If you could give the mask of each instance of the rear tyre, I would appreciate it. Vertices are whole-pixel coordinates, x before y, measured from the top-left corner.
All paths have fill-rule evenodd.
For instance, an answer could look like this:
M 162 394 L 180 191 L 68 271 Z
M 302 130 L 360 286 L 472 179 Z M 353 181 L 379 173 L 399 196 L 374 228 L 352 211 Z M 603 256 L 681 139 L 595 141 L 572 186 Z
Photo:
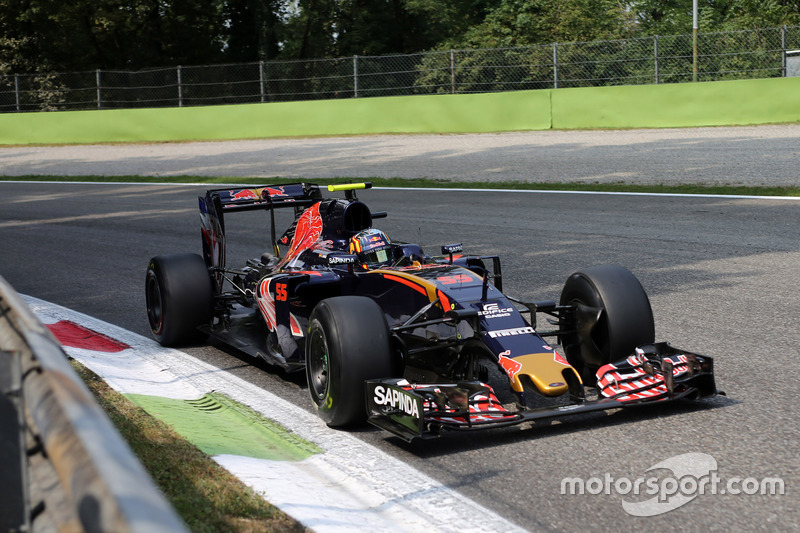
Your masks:
M 197 328 L 202 325 L 210 323 L 213 316 L 213 284 L 203 257 L 196 254 L 174 254 L 154 257 L 150 262 L 147 270 L 145 286 L 147 311 L 148 320 L 154 337 L 162 346 L 176 346 L 201 341 L 205 337 Z
M 639 281 L 631 272 L 623 267 L 610 265 L 589 268 L 572 274 L 566 282 L 561 293 L 560 304 L 577 306 L 577 332 L 559 337 L 568 361 L 580 374 L 585 384 L 594 386 L 596 382 L 595 372 L 602 365 L 623 359 L 634 352 L 636 346 L 654 343 L 655 331 L 652 310 L 646 293 Z
M 389 330 L 381 308 L 370 298 L 358 296 L 340 296 L 323 300 L 314 309 L 309 319 L 309 328 L 306 340 L 306 373 L 310 395 L 320 417 L 331 427 L 346 426 L 363 423 L 367 418 L 364 380 L 391 377 L 392 365 Z

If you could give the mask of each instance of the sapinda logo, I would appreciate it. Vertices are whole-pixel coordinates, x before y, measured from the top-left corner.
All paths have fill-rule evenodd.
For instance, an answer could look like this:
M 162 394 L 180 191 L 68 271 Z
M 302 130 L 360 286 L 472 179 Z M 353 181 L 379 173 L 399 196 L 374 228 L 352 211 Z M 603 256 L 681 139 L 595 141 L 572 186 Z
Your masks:
M 420 417 L 419 406 L 415 398 L 401 390 L 396 388 L 389 388 L 379 385 L 374 388 L 373 400 L 376 405 L 389 406 L 394 409 L 398 409 L 409 416 Z
M 343 264 L 353 264 L 355 261 L 355 257 L 351 255 L 344 256 L 332 256 L 328 257 L 328 262 L 330 265 Z

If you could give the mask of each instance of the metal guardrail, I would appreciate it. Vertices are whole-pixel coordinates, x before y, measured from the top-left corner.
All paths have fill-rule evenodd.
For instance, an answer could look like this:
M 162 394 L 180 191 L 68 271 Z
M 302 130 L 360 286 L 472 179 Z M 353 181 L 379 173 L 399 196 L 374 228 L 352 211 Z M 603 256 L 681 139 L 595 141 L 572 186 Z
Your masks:
M 156 68 L 137 71 L 99 70 L 65 73 L 11 74 L 0 78 L 0 112 L 19 112 L 23 111 L 170 107 L 428 94 L 460 94 L 536 89 L 691 82 L 695 79 L 693 34 L 686 34 L 603 41 L 558 43 L 509 48 L 444 50 L 402 55 L 370 56 Z M 800 48 L 800 25 L 770 28 L 697 34 L 697 81 L 782 77 L 787 75 L 787 51 Z
M 0 276 L 0 450 L 3 460 L 0 481 L 4 493 L 0 516 L 0 531 L 183 532 L 187 530 L 70 365 L 62 348 L 47 328 L 43 326 L 5 280 Z

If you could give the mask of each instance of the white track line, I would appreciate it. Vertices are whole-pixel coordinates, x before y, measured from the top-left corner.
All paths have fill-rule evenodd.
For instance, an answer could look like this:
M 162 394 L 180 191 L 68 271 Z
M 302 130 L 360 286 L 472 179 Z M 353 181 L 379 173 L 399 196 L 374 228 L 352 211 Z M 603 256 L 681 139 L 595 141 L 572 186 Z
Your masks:
M 68 320 L 127 344 L 132 349 L 116 353 L 94 352 L 90 350 L 66 348 L 67 353 L 95 372 L 120 392 L 145 394 L 184 399 L 195 399 L 210 391 L 220 392 L 255 410 L 322 448 L 325 452 L 299 462 L 270 461 L 236 456 L 215 456 L 215 460 L 275 505 L 308 527 L 322 533 L 351 531 L 512 532 L 525 530 L 397 459 L 359 440 L 348 433 L 329 429 L 319 418 L 267 391 L 180 351 L 163 348 L 154 341 L 92 317 L 28 296 L 22 297 L 45 324 Z
M 777 200 L 799 201 L 800 197 L 794 196 L 774 196 L 740 195 L 668 193 L 583 191 L 557 190 L 511 189 L 477 188 L 407 187 L 373 187 L 374 190 L 412 191 L 423 192 L 435 191 L 440 192 L 470 192 L 487 193 L 491 192 L 504 193 L 591 195 L 662 197 L 698 198 Z M 242 184 L 192 183 L 112 182 L 78 182 L 48 181 L 0 180 L 0 184 L 5 183 L 13 183 L 17 184 L 26 183 L 58 184 L 95 185 L 127 185 L 184 186 L 214 188 L 223 188 Z

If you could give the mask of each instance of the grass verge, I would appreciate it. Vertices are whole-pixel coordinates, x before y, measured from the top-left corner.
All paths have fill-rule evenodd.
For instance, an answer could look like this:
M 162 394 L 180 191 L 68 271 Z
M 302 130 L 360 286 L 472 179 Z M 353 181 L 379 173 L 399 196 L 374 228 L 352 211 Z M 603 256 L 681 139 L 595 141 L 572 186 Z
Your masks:
M 231 532 L 244 533 L 268 531 L 273 532 L 303 532 L 307 529 L 267 502 L 242 482 L 166 425 L 111 388 L 98 376 L 76 361 L 72 361 L 73 367 L 90 389 L 107 415 L 179 515 L 193 532 Z
M 321 185 L 340 183 L 370 181 L 376 187 L 495 189 L 528 190 L 607 192 L 665 194 L 695 194 L 718 195 L 800 197 L 800 186 L 743 186 L 692 184 L 670 185 L 659 184 L 653 185 L 640 185 L 621 182 L 613 183 L 537 183 L 514 181 L 465 182 L 431 179 L 391 178 L 354 178 L 342 177 L 303 180 Z M 95 175 L 77 176 L 25 175 L 23 176 L 0 176 L 0 181 L 46 181 L 100 183 L 164 183 L 179 184 L 200 183 L 212 185 L 220 184 L 265 185 L 293 183 L 302 180 L 276 177 L 263 178 L 183 176 L 99 176 Z

